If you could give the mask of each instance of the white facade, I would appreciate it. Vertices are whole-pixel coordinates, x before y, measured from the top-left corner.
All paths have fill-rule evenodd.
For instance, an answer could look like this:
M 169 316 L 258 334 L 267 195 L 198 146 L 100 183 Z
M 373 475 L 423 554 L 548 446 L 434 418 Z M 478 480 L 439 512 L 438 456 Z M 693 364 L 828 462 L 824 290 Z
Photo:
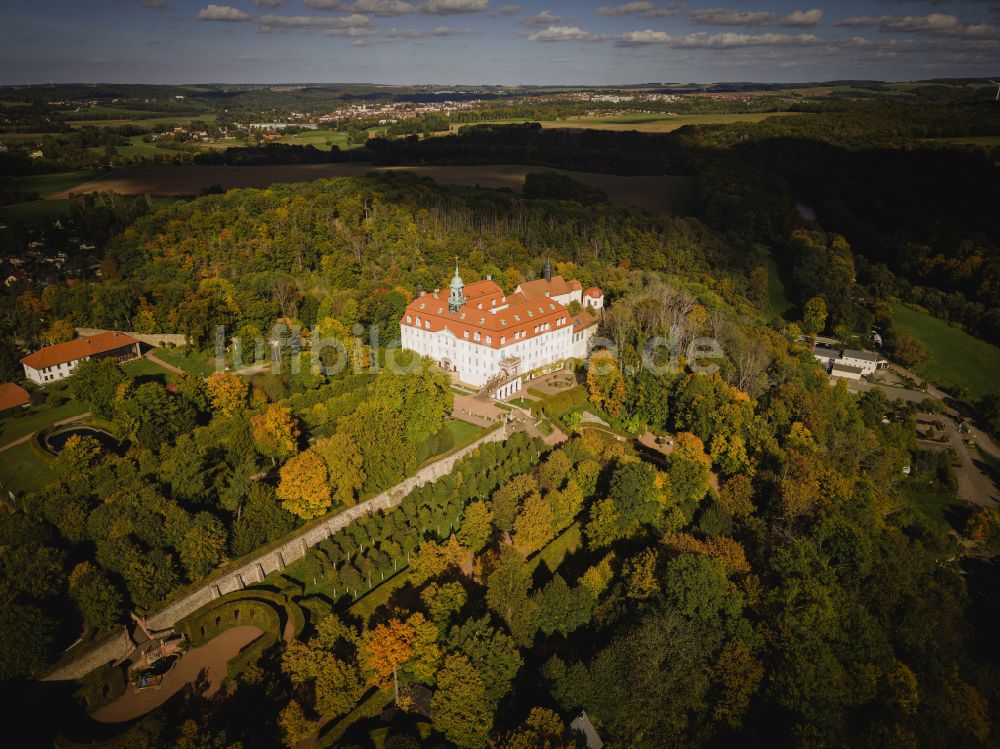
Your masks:
M 39 369 L 35 369 L 27 364 L 23 364 L 25 375 L 28 379 L 36 384 L 42 385 L 64 379 L 70 376 L 74 371 L 80 360 L 75 360 L 68 362 L 64 362 Z
M 432 358 L 448 370 L 457 372 L 462 382 L 479 388 L 500 371 L 500 361 L 513 356 L 521 359 L 520 372 L 524 373 L 572 357 L 583 358 L 586 354 L 586 345 L 593 333 L 586 331 L 574 335 L 572 322 L 568 318 L 563 325 L 522 340 L 507 340 L 497 348 L 492 347 L 492 334 L 488 336 L 480 334 L 480 341 L 474 340 L 474 335 L 460 337 L 447 328 L 436 332 L 401 323 L 401 344 L 403 348 Z
M 572 317 L 561 300 L 564 296 L 582 298 L 578 282 L 567 283 L 559 279 L 559 288 L 551 288 L 548 280 L 531 282 L 508 296 L 490 278 L 465 287 L 456 269 L 448 297 L 437 291 L 419 296 L 409 304 L 400 322 L 401 347 L 433 359 L 447 371 L 455 373 L 461 382 L 479 388 L 490 383 L 492 396 L 504 398 L 520 389 L 521 375 L 573 358 L 586 358 L 597 320 L 586 311 Z

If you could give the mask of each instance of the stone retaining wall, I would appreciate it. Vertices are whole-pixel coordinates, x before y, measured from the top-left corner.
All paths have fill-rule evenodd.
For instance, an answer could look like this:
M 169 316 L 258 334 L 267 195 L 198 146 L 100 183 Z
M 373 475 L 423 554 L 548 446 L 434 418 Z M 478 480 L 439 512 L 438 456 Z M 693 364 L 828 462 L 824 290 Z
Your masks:
M 186 339 L 183 334 L 171 333 L 159 333 L 147 334 L 135 332 L 123 331 L 107 331 L 100 329 L 80 328 L 76 328 L 77 334 L 81 336 L 90 336 L 99 334 L 105 332 L 120 332 L 152 347 L 160 347 L 161 343 L 171 343 L 177 346 L 182 346 L 186 345 Z
M 148 625 L 155 630 L 166 628 L 225 594 L 240 590 L 249 585 L 262 581 L 266 575 L 283 569 L 289 564 L 303 557 L 309 548 L 317 545 L 359 518 L 379 510 L 395 507 L 414 489 L 450 473 L 455 464 L 482 445 L 507 439 L 508 434 L 506 424 L 458 451 L 426 466 L 399 484 L 367 500 L 336 514 L 317 525 L 301 531 L 278 548 L 259 553 L 236 570 L 208 582 L 147 618 Z M 81 654 L 45 676 L 46 681 L 78 679 L 107 662 L 122 658 L 128 653 L 128 645 L 119 637 L 112 642 Z

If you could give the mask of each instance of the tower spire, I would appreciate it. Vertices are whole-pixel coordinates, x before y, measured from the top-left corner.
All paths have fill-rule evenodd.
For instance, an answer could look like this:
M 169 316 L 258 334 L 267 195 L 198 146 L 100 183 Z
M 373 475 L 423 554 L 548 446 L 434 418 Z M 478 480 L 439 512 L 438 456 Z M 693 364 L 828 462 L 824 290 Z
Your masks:
M 466 301 L 464 293 L 464 283 L 459 274 L 458 263 L 458 259 L 456 255 L 455 274 L 450 284 L 449 307 L 449 311 L 453 312 L 457 312 L 465 305 Z

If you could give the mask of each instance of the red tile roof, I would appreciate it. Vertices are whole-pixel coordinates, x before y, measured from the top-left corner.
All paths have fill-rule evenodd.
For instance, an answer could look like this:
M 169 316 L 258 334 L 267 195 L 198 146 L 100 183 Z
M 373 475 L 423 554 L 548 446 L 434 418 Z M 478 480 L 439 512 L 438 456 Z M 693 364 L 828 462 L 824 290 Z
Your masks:
M 517 340 L 525 340 L 549 331 L 563 328 L 571 323 L 566 306 L 552 299 L 531 299 L 520 293 L 505 297 L 501 289 L 494 282 L 487 280 L 468 285 L 465 289 L 474 288 L 477 297 L 469 300 L 457 313 L 448 310 L 448 294 L 441 292 L 421 295 L 409 303 L 400 324 L 432 332 L 438 332 L 446 328 L 459 338 L 464 338 L 467 332 L 470 341 L 493 348 L 501 348 L 500 335 L 505 337 L 504 346 L 515 343 L 515 333 L 521 333 Z M 480 332 L 480 341 L 475 341 L 474 334 Z M 491 336 L 491 342 L 486 342 L 486 335 Z M 549 325 L 548 331 L 543 326 Z
M 26 405 L 31 401 L 28 393 L 25 389 L 14 383 L 4 383 L 0 385 L 0 411 Z
M 595 298 L 601 298 L 603 295 L 602 291 L 597 287 L 591 287 L 583 292 L 584 296 Z
M 24 364 L 37 370 L 47 367 L 81 359 L 127 346 L 139 343 L 139 341 L 122 333 L 114 332 L 106 332 L 46 347 L 32 353 L 20 360 Z
M 562 276 L 556 275 L 548 282 L 544 279 L 538 279 L 520 284 L 519 290 L 529 298 L 541 298 L 565 295 L 573 291 L 579 291 L 582 287 L 579 281 L 573 280 L 568 282 L 564 280 Z

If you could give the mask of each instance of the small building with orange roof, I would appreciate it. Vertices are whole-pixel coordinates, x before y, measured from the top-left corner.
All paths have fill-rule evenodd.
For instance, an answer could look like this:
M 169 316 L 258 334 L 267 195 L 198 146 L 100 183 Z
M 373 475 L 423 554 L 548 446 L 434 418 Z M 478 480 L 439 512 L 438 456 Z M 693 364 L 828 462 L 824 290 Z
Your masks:
M 127 361 L 141 357 L 141 346 L 139 340 L 118 332 L 104 332 L 91 336 L 78 338 L 70 341 L 45 347 L 34 352 L 20 359 L 27 378 L 36 384 L 43 385 L 66 378 L 71 375 L 80 361 L 93 358 L 111 358 L 118 362 Z

